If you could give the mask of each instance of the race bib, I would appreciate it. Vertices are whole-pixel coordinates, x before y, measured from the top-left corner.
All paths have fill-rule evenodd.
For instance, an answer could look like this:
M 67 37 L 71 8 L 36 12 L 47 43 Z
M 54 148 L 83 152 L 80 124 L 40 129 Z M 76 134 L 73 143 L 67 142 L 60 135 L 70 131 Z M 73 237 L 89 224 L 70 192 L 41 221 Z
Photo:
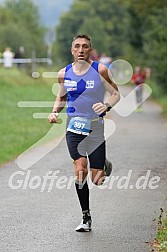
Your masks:
M 69 131 L 77 134 L 88 135 L 90 134 L 91 120 L 86 118 L 78 117 L 72 117 L 70 121 L 67 128 L 67 131 Z

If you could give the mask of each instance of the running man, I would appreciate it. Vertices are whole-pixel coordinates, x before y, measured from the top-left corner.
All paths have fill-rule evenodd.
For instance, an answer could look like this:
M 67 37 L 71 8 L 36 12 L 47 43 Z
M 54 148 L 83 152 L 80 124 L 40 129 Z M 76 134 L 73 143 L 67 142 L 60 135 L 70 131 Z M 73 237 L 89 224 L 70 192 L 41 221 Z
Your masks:
M 92 48 L 91 40 L 89 36 L 85 34 L 79 34 L 72 40 L 71 52 L 75 61 L 59 71 L 58 75 L 59 91 L 51 114 L 49 115 L 48 120 L 51 123 L 56 123 L 58 117 L 58 113 L 64 108 L 67 101 L 67 124 L 66 141 L 70 155 L 74 162 L 74 167 L 76 179 L 75 183 L 76 189 L 83 215 L 82 223 L 76 228 L 76 231 L 81 232 L 90 231 L 92 222 L 90 213 L 89 202 L 89 190 L 87 181 L 88 169 L 88 159 L 90 166 L 90 176 L 93 183 L 100 186 L 104 181 L 105 177 L 111 175 L 112 165 L 106 158 L 106 148 L 104 136 L 104 125 L 103 116 L 120 100 L 120 95 L 117 87 L 108 76 L 108 70 L 106 66 L 90 59 Z M 110 92 L 110 99 L 104 104 L 104 97 L 106 92 Z

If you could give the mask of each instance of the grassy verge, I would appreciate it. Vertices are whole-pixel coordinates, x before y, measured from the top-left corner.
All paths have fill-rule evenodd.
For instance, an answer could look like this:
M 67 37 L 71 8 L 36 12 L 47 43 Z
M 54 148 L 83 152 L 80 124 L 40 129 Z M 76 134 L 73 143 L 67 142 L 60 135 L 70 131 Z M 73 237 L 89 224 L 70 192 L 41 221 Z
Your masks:
M 161 208 L 161 213 L 159 219 L 158 225 L 158 229 L 157 234 L 153 243 L 153 250 L 151 251 L 158 252 L 167 252 L 167 211 L 163 219 L 162 215 L 163 217 L 163 211 Z
M 158 252 L 167 252 L 167 211 L 164 217 L 163 216 L 163 211 L 161 208 L 161 212 L 158 223 L 158 230 L 155 239 L 153 243 L 153 250 L 151 251 Z M 162 112 L 163 116 L 167 119 L 167 94 L 162 91 L 161 87 L 151 80 L 148 80 L 147 82 L 150 86 L 151 87 L 153 92 L 152 95 L 153 99 L 157 102 L 162 106 Z
M 155 82 L 150 79 L 148 79 L 147 82 L 148 86 L 149 84 L 152 89 L 152 98 L 162 106 L 163 110 L 162 115 L 163 113 L 163 115 L 167 120 L 167 94 L 162 91 L 161 87 L 156 84 Z
M 47 119 L 34 119 L 32 114 L 36 112 L 43 113 L 49 113 L 52 109 L 51 107 L 43 108 L 44 107 L 36 108 L 29 107 L 25 108 L 21 108 L 16 105 L 20 101 L 50 101 L 54 102 L 55 98 L 54 94 L 52 92 L 52 85 L 57 81 L 54 79 L 45 79 L 41 77 L 37 79 L 33 79 L 32 77 L 27 75 L 24 71 L 20 71 L 15 68 L 11 69 L 6 69 L 0 68 L 0 108 L 1 112 L 0 127 L 0 137 L 1 141 L 0 150 L 0 165 L 4 164 L 4 163 L 13 159 L 39 140 L 45 135 L 52 126 L 48 123 Z

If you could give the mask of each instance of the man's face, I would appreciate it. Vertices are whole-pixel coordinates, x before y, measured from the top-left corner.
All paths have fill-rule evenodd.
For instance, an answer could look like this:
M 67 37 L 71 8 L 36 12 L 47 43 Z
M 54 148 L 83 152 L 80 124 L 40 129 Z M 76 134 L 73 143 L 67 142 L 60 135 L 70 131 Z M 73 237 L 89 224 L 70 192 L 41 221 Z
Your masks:
M 74 58 L 74 61 L 80 62 L 83 61 L 88 61 L 90 54 L 90 53 L 92 49 L 90 45 L 90 43 L 87 39 L 83 38 L 78 38 L 74 41 L 73 41 L 72 45 L 71 52 Z

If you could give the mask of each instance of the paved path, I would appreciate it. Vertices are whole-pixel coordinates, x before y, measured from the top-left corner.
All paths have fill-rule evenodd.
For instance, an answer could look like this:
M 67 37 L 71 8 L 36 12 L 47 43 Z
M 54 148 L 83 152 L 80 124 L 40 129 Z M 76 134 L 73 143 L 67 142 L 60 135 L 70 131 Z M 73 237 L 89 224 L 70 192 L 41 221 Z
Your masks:
M 94 187 L 90 190 L 91 208 L 91 212 L 93 220 L 93 230 L 89 233 L 78 233 L 74 231 L 81 219 L 81 214 L 79 205 L 74 186 L 72 182 L 60 180 L 61 176 L 73 177 L 73 171 L 72 164 L 67 151 L 65 141 L 62 141 L 60 145 L 42 159 L 27 171 L 22 171 L 13 161 L 0 168 L 0 252 L 49 252 L 53 251 L 58 252 L 70 252 L 74 251 L 79 252 L 135 252 L 145 252 L 149 251 L 148 243 L 152 240 L 155 234 L 156 221 L 153 220 L 158 217 L 160 213 L 160 207 L 164 207 L 166 203 L 167 175 L 166 176 L 167 160 L 167 126 L 161 115 L 159 106 L 147 100 L 144 105 L 144 113 L 133 113 L 127 117 L 121 117 L 112 111 L 112 117 L 116 124 L 116 131 L 107 141 L 107 157 L 113 161 L 114 170 L 111 177 L 104 185 L 105 189 Z M 54 182 L 53 187 L 49 179 L 45 186 L 43 177 L 48 172 L 57 172 L 57 178 Z M 15 176 L 11 184 L 22 188 L 13 190 L 9 186 L 9 179 L 15 172 Z M 146 189 L 135 189 L 141 186 L 145 186 L 144 180 L 138 181 L 147 174 L 148 181 Z M 155 189 L 150 189 L 151 186 L 159 186 Z M 156 183 L 157 176 L 160 177 L 160 181 Z M 39 187 L 36 189 L 30 189 L 34 186 Z M 115 182 L 112 185 L 112 179 L 115 178 Z M 48 192 L 50 186 L 51 191 Z M 65 188 L 60 189 L 61 186 Z

